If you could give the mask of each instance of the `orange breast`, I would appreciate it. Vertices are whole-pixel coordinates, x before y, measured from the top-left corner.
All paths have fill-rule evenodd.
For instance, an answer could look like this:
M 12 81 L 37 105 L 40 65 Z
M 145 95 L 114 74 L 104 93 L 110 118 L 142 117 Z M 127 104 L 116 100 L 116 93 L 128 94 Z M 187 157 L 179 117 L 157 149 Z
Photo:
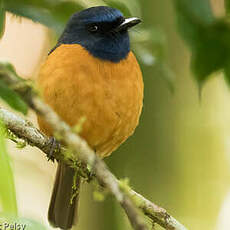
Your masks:
M 143 98 L 143 83 L 141 71 L 133 53 L 131 51 L 127 58 L 118 63 L 114 63 L 107 61 L 103 61 L 97 58 L 92 57 L 86 50 L 79 45 L 74 44 L 70 45 L 61 45 L 53 52 L 49 56 L 41 69 L 38 82 L 44 99 L 69 125 L 73 126 L 77 124 L 82 117 L 86 118 L 82 131 L 80 134 L 96 152 L 98 154 L 103 157 L 108 155 L 113 151 L 133 133 L 138 123 L 142 108 Z M 42 131 L 48 135 L 52 135 L 52 131 L 46 123 L 42 119 L 38 118 L 39 125 Z

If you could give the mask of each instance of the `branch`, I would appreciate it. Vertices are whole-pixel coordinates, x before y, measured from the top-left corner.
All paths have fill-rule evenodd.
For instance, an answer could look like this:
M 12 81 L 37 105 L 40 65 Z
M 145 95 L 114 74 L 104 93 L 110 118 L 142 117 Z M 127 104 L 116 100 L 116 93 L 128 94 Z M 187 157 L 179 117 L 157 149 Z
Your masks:
M 5 82 L 8 86 L 21 96 L 31 109 L 32 109 L 48 123 L 52 128 L 54 132 L 59 134 L 62 138 L 62 142 L 74 153 L 73 158 L 78 159 L 83 163 L 90 166 L 98 181 L 101 184 L 110 191 L 110 192 L 116 199 L 121 205 L 124 209 L 129 219 L 131 224 L 135 230 L 148 230 L 147 226 L 142 219 L 138 212 L 138 209 L 129 197 L 120 189 L 119 184 L 116 179 L 114 175 L 109 171 L 104 161 L 100 159 L 88 145 L 86 141 L 81 138 L 77 134 L 72 131 L 71 127 L 61 120 L 57 114 L 47 105 L 40 99 L 34 89 L 24 80 L 20 78 L 13 72 L 9 68 L 0 68 L 0 79 Z M 74 162 L 76 167 L 77 159 Z
M 52 149 L 51 140 L 52 139 L 48 137 L 42 133 L 38 129 L 34 127 L 32 123 L 3 108 L 0 107 L 0 119 L 11 132 L 17 137 L 27 142 L 29 145 L 34 146 L 38 148 L 45 153 L 48 158 Z M 77 168 L 82 177 L 83 177 L 89 181 L 92 179 L 92 174 L 84 167 L 78 162 L 75 155 L 69 154 L 68 154 L 66 149 L 65 148 L 61 146 L 59 152 L 55 151 L 53 152 L 53 156 L 57 161 L 61 161 L 63 162 L 72 168 Z
M 91 167 L 94 174 L 99 183 L 109 190 L 114 196 L 124 209 L 132 225 L 135 230 L 147 230 L 147 227 L 140 215 L 138 209 L 142 210 L 142 212 L 156 223 L 168 230 L 186 230 L 186 228 L 171 216 L 163 209 L 154 204 L 127 186 L 123 186 L 109 170 L 103 160 L 100 159 L 82 138 L 72 131 L 70 127 L 63 121 L 59 117 L 50 107 L 43 103 L 31 87 L 23 80 L 14 77 L 14 75 L 6 71 L 0 71 L 0 79 L 3 80 L 20 95 L 30 107 L 32 109 L 44 119 L 57 133 L 61 134 L 63 143 L 72 150 L 72 153 L 67 155 L 63 147 L 60 152 L 54 154 L 55 159 L 63 161 L 68 165 L 73 168 L 77 166 L 78 159 L 82 162 L 89 165 Z M 49 154 L 51 147 L 49 138 L 44 135 L 29 122 L 2 108 L 0 108 L 0 117 L 6 125 L 8 129 L 12 131 L 16 136 L 25 140 L 30 144 L 37 147 L 47 154 Z
M 41 133 L 37 128 L 35 128 L 31 122 L 27 121 L 11 112 L 3 108 L 0 108 L 0 118 L 9 130 L 14 133 L 17 137 L 22 139 L 32 146 L 35 146 L 41 150 L 47 155 L 49 154 L 51 149 L 50 142 L 50 138 Z M 159 207 L 136 192 L 127 186 L 123 189 L 123 185 L 119 185 L 135 202 L 138 208 L 142 210 L 144 214 L 154 221 L 154 222 L 158 224 L 166 229 L 183 230 L 187 229 L 183 226 L 163 209 Z M 66 152 L 64 148 L 61 148 L 61 150 L 58 154 L 54 153 L 55 159 L 65 162 L 68 166 L 72 167 L 76 167 L 75 163 L 76 157 L 75 155 L 70 155 L 66 156 Z M 84 168 L 84 176 L 91 180 L 90 176 L 90 172 L 86 172 Z M 121 182 L 118 183 L 122 184 Z

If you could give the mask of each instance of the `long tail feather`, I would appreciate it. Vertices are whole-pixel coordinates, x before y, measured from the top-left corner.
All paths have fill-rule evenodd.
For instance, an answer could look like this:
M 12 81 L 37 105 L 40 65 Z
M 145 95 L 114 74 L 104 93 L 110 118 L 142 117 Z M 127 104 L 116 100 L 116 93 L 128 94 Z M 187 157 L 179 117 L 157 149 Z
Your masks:
M 57 171 L 56 176 L 55 182 L 51 199 L 48 213 L 48 217 L 50 224 L 54 227 L 60 228 L 64 230 L 72 229 L 73 224 L 76 224 L 77 210 L 79 194 L 80 184 L 81 183 L 80 176 L 76 175 L 74 170 L 61 163 L 59 163 Z M 76 188 L 73 188 L 73 183 L 75 179 Z

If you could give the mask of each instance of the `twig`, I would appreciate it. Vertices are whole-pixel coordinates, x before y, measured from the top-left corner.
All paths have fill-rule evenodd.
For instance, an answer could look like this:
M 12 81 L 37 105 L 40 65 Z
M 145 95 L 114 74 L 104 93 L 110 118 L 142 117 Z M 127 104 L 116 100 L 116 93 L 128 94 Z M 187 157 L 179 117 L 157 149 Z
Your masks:
M 72 131 L 71 127 L 61 120 L 57 114 L 47 105 L 41 100 L 31 86 L 24 81 L 17 77 L 7 69 L 0 69 L 0 79 L 2 80 L 18 93 L 30 107 L 32 109 L 44 119 L 53 129 L 57 133 L 61 135 L 62 141 L 66 146 L 72 150 L 75 155 L 81 162 L 86 164 L 90 166 L 97 179 L 99 183 L 104 185 L 114 196 L 124 209 L 129 219 L 131 224 L 135 230 L 148 230 L 147 226 L 139 214 L 138 209 L 128 196 L 123 192 L 121 190 L 117 181 L 115 177 L 108 169 L 104 161 L 100 159 L 88 145 L 86 141 L 81 138 L 77 134 Z
M 33 125 L 31 122 L 27 121 L 11 112 L 3 108 L 0 108 L 0 118 L 4 123 L 10 131 L 11 131 L 18 137 L 28 142 L 30 145 L 35 146 L 44 152 L 44 153 L 49 154 L 50 151 L 49 138 L 43 134 L 37 129 Z M 125 190 L 130 197 L 134 200 L 137 205 L 144 213 L 144 214 L 164 228 L 179 230 L 187 230 L 180 223 L 167 213 L 164 209 L 159 207 L 136 192 L 129 187 L 128 186 Z M 75 167 L 76 157 L 71 155 L 66 156 L 65 148 L 62 148 L 62 151 L 54 155 L 56 159 L 64 162 L 71 167 Z M 84 169 L 84 174 L 87 179 L 90 179 L 90 173 Z
M 22 87 L 15 87 L 15 91 L 20 94 L 30 107 L 38 113 L 44 120 L 50 124 L 55 131 L 61 134 L 63 142 L 74 152 L 69 155 L 67 157 L 63 148 L 60 153 L 56 153 L 54 157 L 57 159 L 62 161 L 72 167 L 76 167 L 77 158 L 91 167 L 99 183 L 104 185 L 116 198 L 126 212 L 129 219 L 132 225 L 135 230 L 147 230 L 147 227 L 138 212 L 137 207 L 143 211 L 143 213 L 161 226 L 168 230 L 186 230 L 186 228 L 164 210 L 137 193 L 127 186 L 126 189 L 122 189 L 119 182 L 113 174 L 108 169 L 105 163 L 100 158 L 95 155 L 93 150 L 89 147 L 87 143 L 75 133 L 71 129 L 64 121 L 62 121 L 52 109 L 42 102 L 36 94 L 28 84 L 23 84 L 24 82 L 17 79 L 10 72 L 2 71 L 0 67 L 0 79 L 4 80 L 11 88 L 15 85 L 20 83 Z M 49 151 L 49 138 L 44 135 L 30 123 L 12 113 L 0 108 L 0 117 L 9 129 L 20 138 L 24 139 L 30 144 L 39 148 L 47 154 Z
M 44 152 L 47 156 L 48 158 L 50 151 L 51 153 L 51 145 L 50 138 L 45 135 L 38 130 L 38 129 L 34 127 L 32 123 L 9 111 L 5 109 L 0 107 L 0 120 L 3 121 L 7 128 L 17 137 L 25 141 L 30 145 L 38 148 Z M 78 168 L 78 171 L 81 175 L 83 177 L 89 181 L 91 181 L 92 177 L 91 171 L 90 173 L 87 168 L 83 167 L 77 160 L 75 155 L 71 154 L 68 154 L 68 152 L 62 145 L 59 152 L 54 151 L 53 154 L 54 158 L 58 161 L 62 161 L 69 166 L 73 168 Z M 14 141 L 12 138 L 10 140 Z
M 63 143 L 64 143 L 72 150 L 76 153 L 78 158 L 84 163 L 89 165 L 92 169 L 92 170 L 100 184 L 107 188 L 115 197 L 125 210 L 128 217 L 134 229 L 139 230 L 147 230 L 147 227 L 139 216 L 136 208 L 134 204 L 130 200 L 120 189 L 119 184 L 116 179 L 114 175 L 109 171 L 106 165 L 94 152 L 88 145 L 87 142 L 74 133 L 68 125 L 58 117 L 58 115 L 52 111 L 52 109 L 42 102 L 37 96 L 32 99 L 33 107 L 37 113 L 41 115 L 46 122 L 51 125 L 51 126 L 57 133 L 61 134 Z
M 4 123 L 10 131 L 11 131 L 18 137 L 28 142 L 30 145 L 35 146 L 44 152 L 44 153 L 49 154 L 50 151 L 49 138 L 43 134 L 37 129 L 33 125 L 31 122 L 27 121 L 11 112 L 3 108 L 0 108 L 0 118 Z M 186 230 L 186 228 L 180 224 L 180 223 L 167 213 L 164 209 L 159 207 L 150 201 L 127 186 L 125 190 L 126 192 L 143 212 L 147 216 L 155 222 L 161 226 L 167 229 Z M 70 155 L 66 156 L 65 148 L 62 148 L 62 151 L 54 155 L 55 159 L 62 161 L 64 161 L 67 165 L 71 167 L 75 167 L 76 156 Z M 83 173 L 87 179 L 91 179 L 90 177 L 91 173 L 84 169 Z
M 186 230 L 188 229 L 184 226 L 173 217 L 164 209 L 158 206 L 144 197 L 128 187 L 128 193 L 132 198 L 140 209 L 144 212 L 144 214 L 154 221 L 156 223 L 167 230 Z

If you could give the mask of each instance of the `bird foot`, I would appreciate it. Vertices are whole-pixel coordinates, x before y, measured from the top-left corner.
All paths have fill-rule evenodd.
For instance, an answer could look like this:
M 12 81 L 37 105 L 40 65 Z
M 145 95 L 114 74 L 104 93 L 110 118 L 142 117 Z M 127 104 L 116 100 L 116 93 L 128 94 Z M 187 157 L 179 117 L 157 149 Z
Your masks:
M 48 161 L 50 161 L 54 162 L 55 160 L 55 159 L 54 155 L 59 152 L 60 152 L 61 146 L 59 142 L 57 141 L 55 137 L 50 137 L 48 144 L 49 148 L 49 152 L 47 154 Z

